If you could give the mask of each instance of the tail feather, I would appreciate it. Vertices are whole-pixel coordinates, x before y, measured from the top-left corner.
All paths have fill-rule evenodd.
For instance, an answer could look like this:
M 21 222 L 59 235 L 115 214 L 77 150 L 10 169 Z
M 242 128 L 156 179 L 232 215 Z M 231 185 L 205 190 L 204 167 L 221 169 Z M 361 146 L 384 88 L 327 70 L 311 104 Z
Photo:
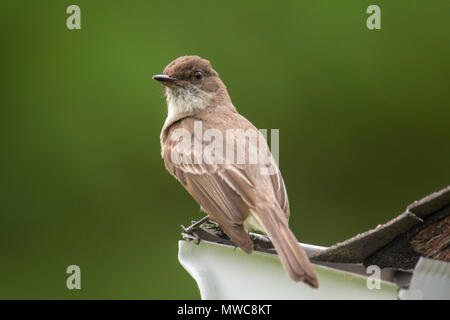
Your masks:
M 318 288 L 319 286 L 317 277 L 305 252 L 298 242 L 296 238 L 289 228 L 287 220 L 281 213 L 282 213 L 280 208 L 280 214 L 274 213 L 272 208 L 272 211 L 260 212 L 258 215 L 260 220 L 268 233 L 284 267 L 291 279 L 295 281 L 302 281 L 310 285 L 311 287 Z

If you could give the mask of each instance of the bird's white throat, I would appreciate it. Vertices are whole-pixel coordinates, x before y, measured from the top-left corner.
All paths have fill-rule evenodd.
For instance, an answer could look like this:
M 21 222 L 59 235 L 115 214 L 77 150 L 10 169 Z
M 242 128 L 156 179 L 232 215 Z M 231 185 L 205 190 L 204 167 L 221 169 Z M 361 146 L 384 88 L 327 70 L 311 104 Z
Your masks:
M 193 113 L 194 112 L 203 109 L 207 107 L 210 101 L 210 97 L 208 93 L 197 90 L 193 90 L 188 88 L 179 87 L 174 89 L 166 88 L 166 98 L 168 109 L 168 119 L 179 114 Z

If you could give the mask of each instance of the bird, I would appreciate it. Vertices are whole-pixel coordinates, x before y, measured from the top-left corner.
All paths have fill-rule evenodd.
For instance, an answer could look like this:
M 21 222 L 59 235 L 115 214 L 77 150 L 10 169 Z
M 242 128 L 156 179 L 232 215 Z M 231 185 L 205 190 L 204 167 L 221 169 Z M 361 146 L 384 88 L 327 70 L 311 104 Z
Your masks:
M 209 61 L 198 56 L 180 56 L 167 65 L 161 74 L 156 74 L 152 78 L 162 84 L 167 106 L 167 116 L 160 135 L 161 153 L 166 170 L 179 181 L 211 219 L 215 221 L 236 246 L 249 254 L 254 250 L 253 244 L 248 231 L 259 231 L 269 236 L 285 270 L 291 279 L 297 282 L 303 282 L 314 288 L 319 288 L 318 278 L 305 252 L 288 226 L 290 211 L 286 188 L 278 167 L 262 135 L 251 122 L 238 113 L 232 102 L 225 85 Z M 248 135 L 241 139 L 228 133 L 231 132 L 256 132 L 257 140 Z M 269 155 L 262 161 L 248 161 L 254 155 Z M 235 161 L 244 150 L 246 156 L 244 161 Z M 230 151 L 231 156 L 225 155 L 223 150 Z

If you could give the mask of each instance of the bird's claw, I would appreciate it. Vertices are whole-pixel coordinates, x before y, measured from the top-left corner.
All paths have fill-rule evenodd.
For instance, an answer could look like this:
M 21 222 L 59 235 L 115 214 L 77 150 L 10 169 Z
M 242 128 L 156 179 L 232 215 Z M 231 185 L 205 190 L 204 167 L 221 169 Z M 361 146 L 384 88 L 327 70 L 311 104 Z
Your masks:
M 197 233 L 195 231 L 200 228 L 202 224 L 209 221 L 209 217 L 207 216 L 205 216 L 205 217 L 198 221 L 192 221 L 192 224 L 188 227 L 187 228 L 183 225 L 181 225 L 181 227 L 183 231 L 183 233 L 191 236 L 196 240 L 196 244 L 199 244 L 201 240 Z

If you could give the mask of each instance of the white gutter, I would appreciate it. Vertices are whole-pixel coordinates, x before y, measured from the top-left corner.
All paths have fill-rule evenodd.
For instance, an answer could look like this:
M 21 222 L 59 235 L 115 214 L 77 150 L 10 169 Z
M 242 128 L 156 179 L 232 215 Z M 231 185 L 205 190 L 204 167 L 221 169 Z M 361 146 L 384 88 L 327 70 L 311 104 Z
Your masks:
M 269 299 L 274 300 L 287 299 L 398 299 L 398 287 L 394 282 L 380 281 L 380 289 L 369 289 L 367 283 L 369 275 L 365 276 L 354 273 L 316 264 L 313 265 L 319 279 L 320 289 L 312 289 L 306 284 L 293 282 L 287 275 L 276 255 L 254 251 L 250 256 L 238 248 L 236 249 L 230 246 L 202 241 L 198 244 L 194 241 L 179 240 L 179 260 L 182 265 L 195 280 L 199 288 L 202 299 L 239 299 L 260 300 Z M 324 249 L 320 247 L 301 244 L 308 251 L 312 251 Z

